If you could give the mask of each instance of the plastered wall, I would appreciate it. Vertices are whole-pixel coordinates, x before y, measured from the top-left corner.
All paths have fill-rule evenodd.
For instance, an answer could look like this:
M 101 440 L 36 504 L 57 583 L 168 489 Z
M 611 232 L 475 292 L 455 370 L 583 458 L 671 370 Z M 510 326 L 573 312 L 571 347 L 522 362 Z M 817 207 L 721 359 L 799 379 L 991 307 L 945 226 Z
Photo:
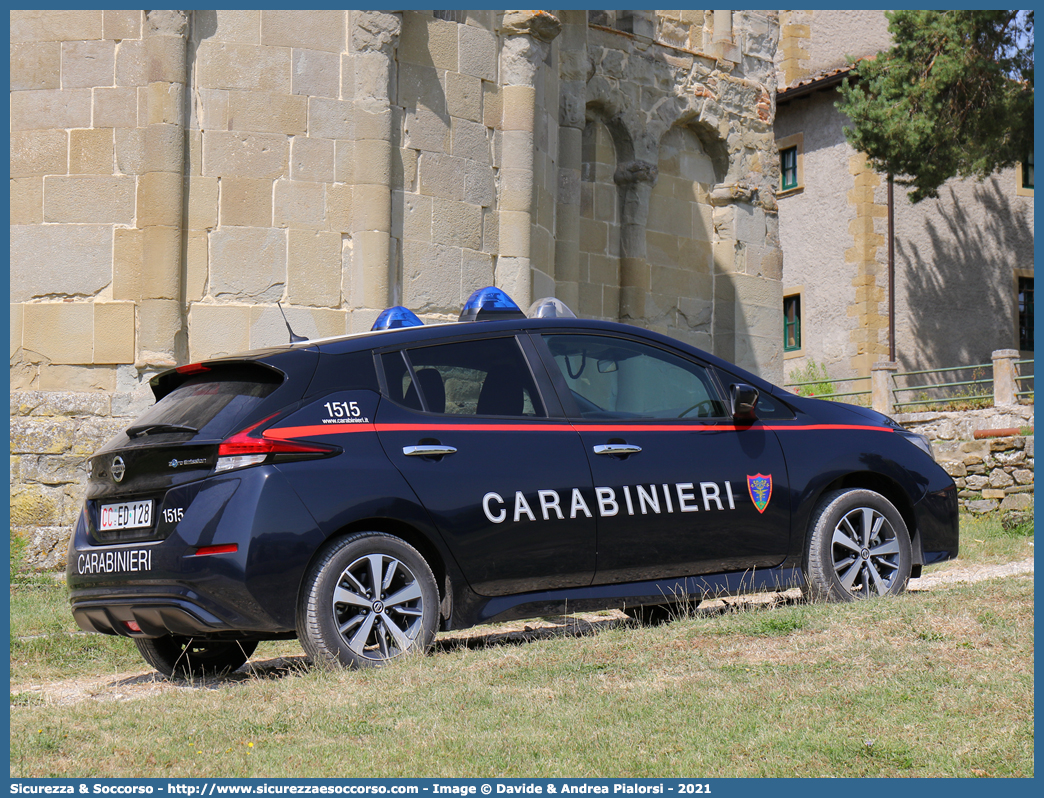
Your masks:
M 873 362 L 888 360 L 887 180 L 867 168 L 865 159 L 847 144 L 842 131 L 848 120 L 834 107 L 839 95 L 833 87 L 779 104 L 775 121 L 776 139 L 794 143 L 799 136 L 803 176 L 801 188 L 778 197 L 785 293 L 802 295 L 802 350 L 784 355 L 787 375 L 812 360 L 827 365 L 831 378 L 868 376 Z M 941 188 L 939 198 L 911 205 L 902 186 L 895 186 L 896 356 L 902 371 L 988 363 L 992 350 L 1017 348 L 1017 276 L 1033 276 L 1033 193 L 1020 188 L 1016 170 L 1007 170 L 982 181 L 953 179 Z M 781 45 L 776 59 L 781 86 L 809 80 L 845 65 L 845 59 L 871 55 L 888 46 L 887 21 L 881 11 L 815 11 L 781 13 Z

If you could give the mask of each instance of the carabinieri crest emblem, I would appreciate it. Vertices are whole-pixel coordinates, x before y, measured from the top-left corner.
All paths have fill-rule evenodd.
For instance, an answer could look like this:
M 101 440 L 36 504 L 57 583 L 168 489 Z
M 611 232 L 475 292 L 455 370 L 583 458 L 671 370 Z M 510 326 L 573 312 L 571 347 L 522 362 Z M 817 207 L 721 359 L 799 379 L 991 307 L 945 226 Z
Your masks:
M 753 502 L 759 513 L 763 513 L 767 507 L 771 498 L 772 490 L 772 475 L 756 474 L 747 476 L 748 491 Z

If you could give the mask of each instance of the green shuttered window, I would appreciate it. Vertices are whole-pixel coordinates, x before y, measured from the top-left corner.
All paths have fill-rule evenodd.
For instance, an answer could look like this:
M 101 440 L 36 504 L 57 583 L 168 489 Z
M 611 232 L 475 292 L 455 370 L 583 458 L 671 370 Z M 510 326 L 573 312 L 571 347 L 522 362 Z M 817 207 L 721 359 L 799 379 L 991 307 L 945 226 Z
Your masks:
M 796 351 L 801 349 L 801 316 L 800 295 L 784 297 L 784 351 Z
M 785 191 L 791 189 L 798 188 L 798 182 L 797 147 L 790 147 L 780 151 L 781 167 L 781 190 Z

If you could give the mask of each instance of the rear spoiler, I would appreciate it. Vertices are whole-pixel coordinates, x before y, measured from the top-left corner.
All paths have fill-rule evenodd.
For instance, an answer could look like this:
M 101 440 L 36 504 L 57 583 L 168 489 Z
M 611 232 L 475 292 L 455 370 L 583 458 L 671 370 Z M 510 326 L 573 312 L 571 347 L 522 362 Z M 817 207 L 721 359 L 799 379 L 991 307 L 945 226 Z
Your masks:
M 188 364 L 165 371 L 150 379 L 150 387 L 157 401 L 162 399 L 192 378 L 203 375 L 219 380 L 239 380 L 272 383 L 281 383 L 286 377 L 284 372 L 268 364 L 252 359 L 219 359 Z

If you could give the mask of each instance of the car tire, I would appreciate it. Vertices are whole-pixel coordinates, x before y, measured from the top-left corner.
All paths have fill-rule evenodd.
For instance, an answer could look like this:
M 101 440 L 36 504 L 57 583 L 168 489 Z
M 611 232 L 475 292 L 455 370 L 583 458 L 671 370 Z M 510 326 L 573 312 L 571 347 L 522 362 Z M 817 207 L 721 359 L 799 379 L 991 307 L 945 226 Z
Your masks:
M 910 536 L 902 516 L 884 496 L 867 489 L 850 489 L 830 492 L 823 497 L 812 516 L 805 565 L 805 595 L 813 600 L 847 601 L 874 596 L 895 595 L 904 591 L 911 573 L 912 561 Z
M 169 635 L 159 638 L 135 638 L 135 643 L 143 658 L 151 665 L 166 676 L 201 677 L 218 675 L 236 670 L 246 662 L 258 646 L 258 641 L 201 640 L 196 638 Z
M 642 626 L 659 626 L 681 618 L 687 617 L 697 609 L 701 603 L 699 599 L 693 599 L 685 602 L 662 604 L 630 606 L 623 609 L 624 613 L 630 618 Z
M 298 633 L 303 649 L 319 667 L 368 667 L 382 664 L 394 658 L 427 651 L 433 643 L 439 619 L 439 593 L 431 569 L 418 551 L 401 539 L 384 533 L 366 532 L 337 540 L 323 551 L 306 573 L 300 597 L 297 619 Z

